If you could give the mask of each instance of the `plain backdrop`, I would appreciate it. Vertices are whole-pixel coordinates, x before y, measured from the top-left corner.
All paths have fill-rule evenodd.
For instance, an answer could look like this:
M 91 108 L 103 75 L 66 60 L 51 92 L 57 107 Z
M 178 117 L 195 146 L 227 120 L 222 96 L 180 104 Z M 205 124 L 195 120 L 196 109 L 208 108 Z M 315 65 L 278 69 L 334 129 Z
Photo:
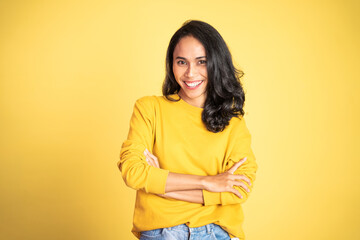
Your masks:
M 355 0 L 284 0 L 162 1 L 68 0 L 39 1 L 2 0 L 0 4 L 0 228 L 0 239 L 9 240 L 112 240 L 135 239 L 131 232 L 135 192 L 124 184 L 117 166 L 121 145 L 128 133 L 130 116 L 136 99 L 148 95 L 161 95 L 161 87 L 164 77 L 166 48 L 173 33 L 188 19 L 202 20 L 211 24 L 220 32 L 230 48 L 236 66 L 246 72 L 242 80 L 246 91 L 245 116 L 253 140 L 252 145 L 259 167 L 253 190 L 248 200 L 243 206 L 245 215 L 244 230 L 248 240 L 333 240 L 337 239 L 350 240 L 360 239 L 360 147 L 360 96 L 359 60 L 360 50 L 360 3 Z

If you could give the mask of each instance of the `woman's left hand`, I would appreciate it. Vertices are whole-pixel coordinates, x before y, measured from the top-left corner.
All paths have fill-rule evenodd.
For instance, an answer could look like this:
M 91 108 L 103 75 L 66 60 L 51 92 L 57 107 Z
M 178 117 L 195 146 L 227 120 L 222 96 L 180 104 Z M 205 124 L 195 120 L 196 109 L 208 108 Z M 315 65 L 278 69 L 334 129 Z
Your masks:
M 157 157 L 150 153 L 151 152 L 147 149 L 145 149 L 144 154 L 146 158 L 146 160 L 148 163 L 150 165 L 157 168 L 161 168 L 160 167 Z

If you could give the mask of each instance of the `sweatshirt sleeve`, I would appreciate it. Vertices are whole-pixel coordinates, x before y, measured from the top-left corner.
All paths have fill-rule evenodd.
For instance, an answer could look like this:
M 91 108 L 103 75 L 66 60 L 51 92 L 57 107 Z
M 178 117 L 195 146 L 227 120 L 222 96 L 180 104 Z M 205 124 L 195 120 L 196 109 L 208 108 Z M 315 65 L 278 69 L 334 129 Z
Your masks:
M 251 148 L 251 136 L 245 122 L 244 118 L 242 118 L 238 128 L 234 134 L 234 136 L 228 141 L 235 141 L 229 143 L 230 145 L 234 144 L 230 151 L 230 155 L 226 161 L 226 167 L 225 172 L 229 169 L 237 162 L 247 156 L 247 160 L 233 173 L 247 176 L 251 182 L 251 187 L 246 182 L 241 180 L 243 182 L 249 187 L 250 193 L 246 192 L 242 187 L 238 186 L 234 186 L 235 189 L 238 190 L 243 198 L 237 197 L 234 193 L 228 192 L 212 192 L 205 190 L 203 190 L 204 205 L 219 205 L 240 204 L 244 203 L 247 199 L 252 191 L 256 175 L 256 172 L 258 168 L 254 154 Z
M 165 187 L 167 178 L 169 171 L 151 166 L 147 163 L 143 152 L 146 148 L 152 151 L 154 142 L 155 126 L 155 107 L 153 99 L 150 97 L 145 97 L 136 101 L 130 123 L 130 128 L 127 140 L 123 144 L 120 153 L 120 160 L 117 164 L 121 172 L 123 179 L 127 186 L 137 190 L 142 190 L 148 193 L 163 194 L 165 193 Z

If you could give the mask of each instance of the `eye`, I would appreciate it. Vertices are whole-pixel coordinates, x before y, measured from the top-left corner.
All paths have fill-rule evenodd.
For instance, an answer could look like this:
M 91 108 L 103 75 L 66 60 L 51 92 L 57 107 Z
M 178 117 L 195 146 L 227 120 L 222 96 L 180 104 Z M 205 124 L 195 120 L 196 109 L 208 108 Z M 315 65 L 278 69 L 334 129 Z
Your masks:
M 179 65 L 185 65 L 186 63 L 186 62 L 182 60 L 178 60 L 177 63 Z
M 199 60 L 199 64 L 204 65 L 206 65 L 207 61 L 205 60 Z

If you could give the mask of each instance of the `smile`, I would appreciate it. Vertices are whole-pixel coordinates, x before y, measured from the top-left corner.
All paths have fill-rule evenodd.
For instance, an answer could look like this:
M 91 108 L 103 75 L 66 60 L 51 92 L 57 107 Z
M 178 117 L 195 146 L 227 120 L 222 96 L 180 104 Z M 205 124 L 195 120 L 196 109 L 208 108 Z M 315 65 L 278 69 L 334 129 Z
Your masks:
M 203 81 L 203 80 L 201 81 L 187 82 L 184 81 L 186 87 L 190 89 L 194 89 L 198 87 Z

